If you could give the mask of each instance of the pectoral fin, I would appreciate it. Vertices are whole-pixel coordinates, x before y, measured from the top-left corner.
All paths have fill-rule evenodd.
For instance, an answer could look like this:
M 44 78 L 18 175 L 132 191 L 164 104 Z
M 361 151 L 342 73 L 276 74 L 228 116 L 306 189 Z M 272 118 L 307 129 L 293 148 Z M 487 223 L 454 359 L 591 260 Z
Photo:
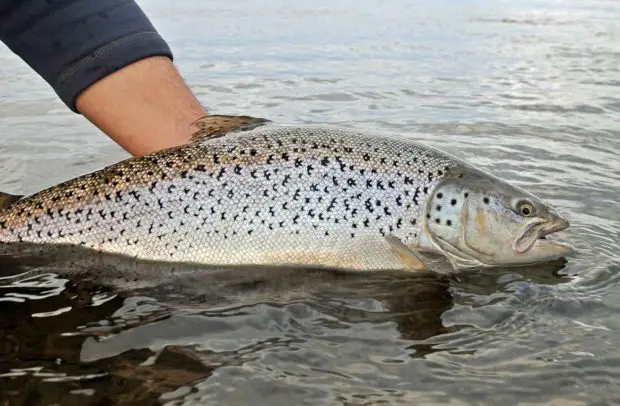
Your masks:
M 413 250 L 396 237 L 392 235 L 388 235 L 384 237 L 392 249 L 401 259 L 405 265 L 407 270 L 422 271 L 426 271 L 429 269 L 427 267 L 415 251 Z
M 198 130 L 191 136 L 191 142 L 196 142 L 221 137 L 230 132 L 245 129 L 251 129 L 268 123 L 271 121 L 266 119 L 246 116 L 209 115 L 196 120 L 193 124 Z
M 13 195 L 0 192 L 0 210 L 2 210 L 8 207 L 15 202 L 21 199 L 24 196 L 18 195 Z

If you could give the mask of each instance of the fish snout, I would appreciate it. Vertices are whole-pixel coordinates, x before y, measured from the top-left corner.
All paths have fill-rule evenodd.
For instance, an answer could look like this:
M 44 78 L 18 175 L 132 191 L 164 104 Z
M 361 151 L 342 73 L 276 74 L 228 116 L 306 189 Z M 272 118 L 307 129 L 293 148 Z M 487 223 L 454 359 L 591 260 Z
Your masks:
M 545 228 L 541 234 L 541 237 L 544 237 L 546 235 L 566 230 L 570 227 L 570 222 L 565 218 L 559 215 L 555 215 L 553 220 L 549 224 L 549 226 Z

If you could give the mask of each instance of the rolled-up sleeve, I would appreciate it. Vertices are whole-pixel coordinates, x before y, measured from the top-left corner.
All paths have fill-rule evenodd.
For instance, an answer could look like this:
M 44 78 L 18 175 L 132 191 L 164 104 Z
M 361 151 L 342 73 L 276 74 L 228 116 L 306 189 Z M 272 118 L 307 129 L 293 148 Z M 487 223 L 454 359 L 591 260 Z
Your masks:
M 173 57 L 171 50 L 138 5 L 133 0 L 20 0 L 9 2 L 5 0 L 4 7 L 0 8 L 0 39 L 16 54 L 49 83 L 64 103 L 77 113 L 75 102 L 80 93 L 94 83 L 121 68 L 146 57 L 159 56 Z

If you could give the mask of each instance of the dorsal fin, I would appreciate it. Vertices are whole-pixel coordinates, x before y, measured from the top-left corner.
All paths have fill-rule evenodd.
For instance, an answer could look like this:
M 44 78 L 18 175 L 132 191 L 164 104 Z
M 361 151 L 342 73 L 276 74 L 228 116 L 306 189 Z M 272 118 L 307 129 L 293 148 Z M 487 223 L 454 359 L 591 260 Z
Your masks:
M 237 130 L 250 129 L 269 123 L 271 121 L 266 119 L 247 116 L 208 115 L 197 120 L 192 124 L 198 129 L 192 136 L 190 142 L 194 142 L 221 137 L 227 133 Z
M 0 210 L 6 209 L 8 207 L 15 202 L 19 200 L 25 196 L 19 195 L 13 195 L 0 192 Z

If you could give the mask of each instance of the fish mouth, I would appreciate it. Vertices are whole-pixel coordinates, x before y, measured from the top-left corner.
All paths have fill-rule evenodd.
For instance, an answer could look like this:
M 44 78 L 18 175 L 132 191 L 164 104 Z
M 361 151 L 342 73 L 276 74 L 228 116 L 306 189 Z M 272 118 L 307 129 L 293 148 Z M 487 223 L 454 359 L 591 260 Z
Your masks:
M 573 252 L 573 248 L 566 244 L 555 241 L 547 236 L 566 230 L 571 225 L 565 218 L 558 218 L 551 223 L 545 222 L 536 222 L 529 225 L 513 245 L 513 249 L 519 254 L 527 254 L 533 257 L 540 257 L 540 259 L 555 258 L 566 255 Z
M 563 231 L 569 228 L 570 224 L 568 220 L 561 218 L 551 224 L 551 227 L 545 228 L 542 229 L 539 234 L 538 239 L 546 239 L 546 236 L 555 233 Z

